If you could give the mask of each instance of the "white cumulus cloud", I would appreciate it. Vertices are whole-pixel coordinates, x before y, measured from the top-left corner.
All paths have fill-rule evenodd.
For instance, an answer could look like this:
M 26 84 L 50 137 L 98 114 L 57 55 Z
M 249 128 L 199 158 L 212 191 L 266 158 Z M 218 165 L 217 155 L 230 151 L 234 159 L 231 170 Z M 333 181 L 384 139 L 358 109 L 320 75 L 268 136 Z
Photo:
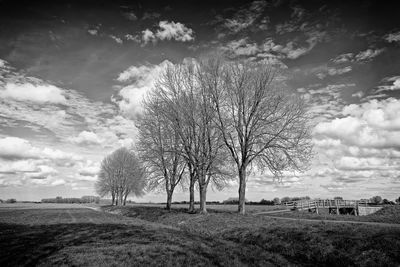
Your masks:
M 45 148 L 41 148 L 34 146 L 27 140 L 21 138 L 15 137 L 5 137 L 0 139 L 0 157 L 7 159 L 40 159 L 63 160 L 78 161 L 82 159 L 80 156 L 70 153 L 59 150 L 46 147 Z
M 89 131 L 83 131 L 79 133 L 78 136 L 72 137 L 67 140 L 71 141 L 72 143 L 79 144 L 90 145 L 94 144 L 98 144 L 102 143 L 102 141 L 96 133 Z
M 80 163 L 79 171 L 78 171 L 80 176 L 89 176 L 93 177 L 97 175 L 100 170 L 100 165 L 98 162 L 94 162 L 90 160 L 88 160 L 84 163 Z
M 378 86 L 378 88 L 377 92 L 386 91 L 400 90 L 400 76 L 393 76 L 395 77 L 390 77 L 383 79 L 383 82 L 387 84 L 385 85 Z
M 121 111 L 128 115 L 133 116 L 141 111 L 141 103 L 143 98 L 146 94 L 154 85 L 158 78 L 162 72 L 169 64 L 173 64 L 167 60 L 166 60 L 157 65 L 152 65 L 132 66 L 123 72 L 118 76 L 117 80 L 121 82 L 130 82 L 132 83 L 122 88 L 119 92 L 118 97 L 114 97 L 113 99 L 118 105 Z
M 11 98 L 15 100 L 22 101 L 30 101 L 38 103 L 44 103 L 65 104 L 67 101 L 64 95 L 63 90 L 55 86 L 47 84 L 41 85 L 37 85 L 30 83 L 7 83 L 2 91 L 0 89 L 0 97 L 5 98 Z
M 384 38 L 385 40 L 391 43 L 392 42 L 400 42 L 400 31 L 398 32 L 396 32 L 385 35 Z
M 381 101 L 373 100 L 359 105 L 355 104 L 349 105 L 344 108 L 342 113 L 347 117 L 337 118 L 333 120 L 319 123 L 314 129 L 314 133 L 317 139 L 331 138 L 339 140 L 344 144 L 358 147 L 375 148 L 400 148 L 400 117 L 397 115 L 400 114 L 400 100 L 391 98 Z
M 160 21 L 158 25 L 158 29 L 156 31 L 152 31 L 148 29 L 142 31 L 142 39 L 145 45 L 150 42 L 155 42 L 158 40 L 173 40 L 183 42 L 194 41 L 194 31 L 183 24 L 179 22 Z
M 367 50 L 359 52 L 355 57 L 355 61 L 366 61 L 370 60 L 375 57 L 381 54 L 385 49 L 367 49 Z

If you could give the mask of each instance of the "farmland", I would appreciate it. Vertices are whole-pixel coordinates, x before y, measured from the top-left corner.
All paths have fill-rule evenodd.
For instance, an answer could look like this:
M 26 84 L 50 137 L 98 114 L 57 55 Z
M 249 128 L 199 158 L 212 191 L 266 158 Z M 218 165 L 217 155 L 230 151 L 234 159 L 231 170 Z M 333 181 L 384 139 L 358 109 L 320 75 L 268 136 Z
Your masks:
M 134 205 L 121 208 L 103 207 L 104 212 L 89 209 L 81 205 L 33 204 L 20 206 L 0 205 L 0 266 L 33 265 L 47 266 L 53 265 L 98 266 L 120 265 L 183 266 L 207 266 L 211 265 L 224 266 L 296 266 L 300 265 L 317 266 L 325 265 L 338 266 L 397 266 L 400 262 L 400 227 L 387 227 L 366 225 L 336 224 L 316 222 L 286 221 L 253 214 L 256 210 L 269 209 L 268 207 L 248 207 L 250 211 L 248 215 L 239 215 L 233 212 L 234 206 L 210 206 L 208 215 L 186 213 L 183 205 L 168 212 L 157 205 Z

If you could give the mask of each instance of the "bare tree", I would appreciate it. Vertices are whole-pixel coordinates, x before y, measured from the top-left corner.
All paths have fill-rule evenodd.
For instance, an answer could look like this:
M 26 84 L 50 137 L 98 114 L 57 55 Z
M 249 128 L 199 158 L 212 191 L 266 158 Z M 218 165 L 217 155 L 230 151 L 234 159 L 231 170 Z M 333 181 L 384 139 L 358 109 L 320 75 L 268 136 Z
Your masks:
M 144 174 L 143 169 L 138 159 L 134 153 L 125 148 L 121 148 L 116 150 L 111 154 L 105 157 L 102 162 L 98 180 L 96 184 L 96 191 L 100 196 L 111 195 L 113 205 L 125 205 L 128 195 L 132 194 L 140 197 L 144 192 L 143 190 L 145 186 Z
M 288 170 L 302 171 L 306 168 L 311 156 L 312 149 L 306 105 L 302 99 L 281 87 L 276 86 L 276 71 L 271 66 L 260 63 L 236 62 L 225 62 L 218 58 L 210 58 L 201 62 L 201 71 L 199 71 L 199 81 L 202 87 L 207 88 L 213 103 L 218 128 L 222 134 L 223 140 L 233 159 L 236 164 L 239 180 L 239 201 L 238 212 L 245 214 L 245 197 L 246 183 L 250 169 L 253 165 L 260 171 L 267 169 L 277 177 L 282 177 L 283 171 Z
M 200 200 L 200 211 L 206 214 L 206 198 L 207 188 L 211 180 L 217 180 L 227 178 L 223 175 L 217 175 L 218 168 L 215 164 L 221 164 L 226 162 L 218 160 L 223 150 L 223 141 L 221 133 L 216 126 L 214 118 L 215 114 L 209 92 L 199 85 L 197 77 L 197 67 L 194 63 L 187 63 L 168 67 L 156 85 L 155 92 L 157 96 L 164 104 L 163 111 L 169 119 L 179 136 L 184 157 L 186 161 L 189 172 L 190 180 L 190 205 L 189 210 L 194 210 L 194 184 L 197 180 L 199 186 Z
M 137 145 L 140 157 L 146 168 L 148 174 L 147 183 L 149 189 L 151 190 L 161 186 L 164 187 L 167 194 L 167 200 L 166 209 L 169 210 L 171 209 L 172 198 L 175 187 L 180 183 L 184 174 L 186 166 L 186 162 L 182 154 L 182 148 L 178 134 L 173 125 L 165 116 L 162 112 L 163 103 L 158 99 L 156 95 L 149 95 L 143 103 L 144 111 L 135 122 L 138 129 L 138 143 Z

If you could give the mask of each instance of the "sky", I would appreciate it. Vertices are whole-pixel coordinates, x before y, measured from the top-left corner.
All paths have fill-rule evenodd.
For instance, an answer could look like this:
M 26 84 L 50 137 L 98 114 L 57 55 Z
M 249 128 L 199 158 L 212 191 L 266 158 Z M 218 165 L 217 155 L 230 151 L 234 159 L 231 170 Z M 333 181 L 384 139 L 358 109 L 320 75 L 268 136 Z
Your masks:
M 267 174 L 252 174 L 248 181 L 246 198 L 253 201 L 288 196 L 309 196 L 315 198 L 331 198 L 339 195 L 347 199 L 369 198 L 377 194 L 391 200 L 400 196 L 400 19 L 396 6 L 386 1 L 287 1 L 283 0 L 259 1 L 111 1 L 80 0 L 40 1 L 0 0 L 0 199 L 35 200 L 56 196 L 75 197 L 95 194 L 94 186 L 102 158 L 119 147 L 135 145 L 136 131 L 134 119 L 141 111 L 141 100 L 152 87 L 167 63 L 178 63 L 212 53 L 222 53 L 232 60 L 246 60 L 271 64 L 282 70 L 283 82 L 307 101 L 312 118 L 312 136 L 315 154 L 309 170 L 303 173 L 287 173 L 280 183 Z M 237 196 L 238 184 L 233 182 L 221 192 L 209 187 L 208 200 L 221 200 Z M 136 201 L 166 201 L 163 192 L 149 192 L 142 198 L 131 198 Z M 174 200 L 187 200 L 188 193 L 178 188 Z

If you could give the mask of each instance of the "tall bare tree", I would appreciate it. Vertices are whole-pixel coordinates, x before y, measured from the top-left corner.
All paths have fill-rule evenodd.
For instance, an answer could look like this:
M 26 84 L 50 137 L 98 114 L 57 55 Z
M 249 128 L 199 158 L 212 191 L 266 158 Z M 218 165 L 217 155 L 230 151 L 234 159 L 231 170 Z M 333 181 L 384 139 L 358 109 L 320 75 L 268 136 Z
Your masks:
M 199 82 L 203 88 L 207 88 L 213 103 L 218 128 L 222 134 L 223 140 L 231 156 L 236 164 L 239 181 L 239 201 L 238 212 L 245 214 L 245 192 L 249 169 L 253 166 L 260 171 L 267 169 L 277 177 L 281 177 L 284 170 L 293 170 L 302 171 L 307 167 L 312 153 L 312 146 L 310 134 L 309 120 L 305 103 L 302 99 L 277 84 L 277 71 L 269 65 L 260 63 L 238 62 L 225 62 L 219 57 L 202 60 L 199 74 Z
M 120 148 L 104 158 L 101 164 L 101 168 L 98 176 L 99 178 L 96 184 L 96 191 L 101 196 L 111 195 L 113 205 L 125 205 L 128 195 L 132 194 L 138 196 L 143 196 L 145 184 L 143 169 L 138 159 L 134 153 L 125 148 Z
M 197 72 L 197 65 L 187 62 L 184 64 L 169 66 L 163 74 L 161 78 L 156 84 L 155 93 L 160 100 L 165 104 L 163 113 L 168 117 L 179 136 L 181 143 L 184 157 L 187 163 L 190 177 L 190 205 L 189 210 L 193 209 L 194 193 L 194 184 L 196 180 L 199 186 L 200 200 L 200 211 L 206 214 L 206 198 L 207 188 L 211 180 L 226 179 L 225 175 L 216 175 L 217 168 L 216 164 L 226 163 L 218 160 L 223 150 L 223 141 L 221 133 L 216 126 L 214 118 L 215 114 L 210 96 L 208 90 L 199 86 Z
M 149 189 L 151 190 L 161 186 L 165 188 L 167 195 L 166 209 L 169 210 L 171 209 L 172 198 L 175 187 L 180 183 L 185 172 L 186 166 L 186 162 L 182 154 L 182 146 L 180 142 L 179 136 L 173 125 L 163 113 L 163 103 L 154 95 L 150 94 L 143 103 L 144 112 L 140 115 L 136 121 L 136 125 L 138 129 L 138 146 L 139 155 L 146 168 L 148 174 L 147 183 Z

